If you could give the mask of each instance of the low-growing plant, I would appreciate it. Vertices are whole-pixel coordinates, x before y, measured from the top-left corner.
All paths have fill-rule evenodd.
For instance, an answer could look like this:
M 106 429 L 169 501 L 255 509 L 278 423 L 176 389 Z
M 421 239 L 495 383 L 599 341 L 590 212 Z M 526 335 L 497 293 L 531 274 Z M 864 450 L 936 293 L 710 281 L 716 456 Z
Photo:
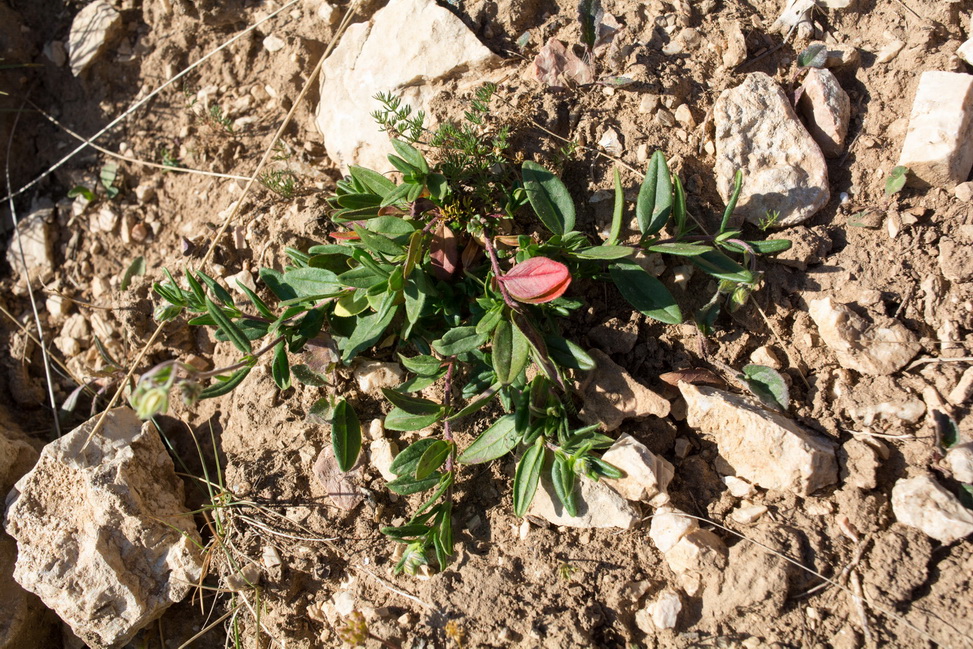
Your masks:
M 224 285 L 201 272 L 187 272 L 185 288 L 169 274 L 154 289 L 166 301 L 155 311 L 159 320 L 170 320 L 188 311 L 191 325 L 214 327 L 216 339 L 230 341 L 242 353 L 238 363 L 204 373 L 173 359 L 144 374 L 131 401 L 142 418 L 165 410 L 174 391 L 188 403 L 225 394 L 241 383 L 263 355 L 272 355 L 271 374 L 278 388 L 287 389 L 294 379 L 315 386 L 327 385 L 331 363 L 349 364 L 363 352 L 382 349 L 395 354 L 410 376 L 400 387 L 382 390 L 391 407 L 383 423 L 389 431 L 437 430 L 406 447 L 392 462 L 389 490 L 400 495 L 426 494 L 405 524 L 381 528 L 383 533 L 405 547 L 395 569 L 412 573 L 434 560 L 443 568 L 453 551 L 453 491 L 465 466 L 517 457 L 512 492 L 514 514 L 524 517 L 542 480 L 549 482 L 566 513 L 577 515 L 579 479 L 619 478 L 622 472 L 599 457 L 615 440 L 578 421 L 577 373 L 595 368 L 593 357 L 562 333 L 561 323 L 585 303 L 568 289 L 576 282 L 610 282 L 639 313 L 666 324 L 681 324 L 684 312 L 665 285 L 641 265 L 647 255 L 658 254 L 688 261 L 718 281 L 711 301 L 695 317 L 708 332 L 724 304 L 741 305 L 758 284 L 757 256 L 787 249 L 788 241 L 749 241 L 729 225 L 744 178 L 737 172 L 734 191 L 715 235 L 699 233 L 688 214 L 685 190 L 660 151 L 651 156 L 634 208 L 639 234 L 623 238 L 625 203 L 621 176 L 614 171 L 614 212 L 608 237 L 598 242 L 577 229 L 575 205 L 567 186 L 553 173 L 535 161 L 512 162 L 509 133 L 491 122 L 488 106 L 494 87 L 481 90 L 463 126 L 445 125 L 430 136 L 435 163 L 421 151 L 422 122 L 390 97 L 381 97 L 380 125 L 406 138 L 392 138 L 389 160 L 399 179 L 354 165 L 329 200 L 334 228 L 327 242 L 303 250 L 287 249 L 289 264 L 281 271 L 266 268 L 259 271 L 270 300 L 239 284 L 249 303 L 238 305 Z M 331 398 L 315 407 L 331 421 L 331 440 L 340 470 L 353 468 L 361 450 L 361 424 L 349 400 Z M 471 444 L 456 433 L 467 417 L 488 407 L 499 414 Z M 539 234 L 505 232 L 526 219 L 543 227 Z

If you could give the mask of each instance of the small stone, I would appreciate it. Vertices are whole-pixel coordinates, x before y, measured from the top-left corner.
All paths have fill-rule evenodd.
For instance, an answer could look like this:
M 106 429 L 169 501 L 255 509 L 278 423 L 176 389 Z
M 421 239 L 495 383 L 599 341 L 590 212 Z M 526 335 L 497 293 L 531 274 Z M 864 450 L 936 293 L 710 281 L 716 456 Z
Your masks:
M 808 71 L 803 86 L 803 91 L 798 105 L 810 133 L 826 157 L 838 157 L 843 151 L 851 114 L 851 105 L 849 96 L 841 87 L 836 77 L 828 69 L 812 69 Z
M 230 287 L 230 289 L 245 296 L 245 293 L 240 286 L 241 284 L 252 291 L 256 292 L 257 288 L 252 274 L 249 270 L 243 269 L 237 273 L 226 278 L 226 285 Z
M 332 598 L 332 603 L 336 613 L 342 617 L 345 617 L 351 614 L 355 608 L 355 600 L 354 595 L 349 591 L 343 590 L 337 592 Z
M 262 552 L 262 560 L 265 567 L 269 569 L 280 567 L 283 564 L 279 553 L 275 547 L 271 545 L 265 545 Z
M 361 460 L 350 470 L 346 472 L 341 471 L 337 463 L 332 445 L 328 444 L 322 448 L 312 468 L 312 473 L 321 485 L 325 488 L 330 499 L 337 507 L 345 511 L 352 511 L 363 501 L 364 495 L 356 483 L 361 472 Z
M 354 371 L 355 378 L 361 391 L 369 394 L 378 395 L 382 388 L 392 389 L 399 386 L 405 379 L 405 372 L 398 363 L 383 362 L 368 360 L 360 360 Z
M 728 68 L 733 68 L 743 63 L 746 59 L 748 54 L 747 50 L 745 37 L 738 21 L 731 21 L 725 26 L 724 33 L 727 39 L 726 48 L 722 56 L 723 65 Z
M 948 491 L 926 474 L 915 478 L 898 480 L 892 490 L 892 508 L 897 520 L 902 523 L 919 529 L 927 535 L 944 543 L 950 543 L 973 534 L 973 513 L 962 505 L 956 496 Z
M 675 440 L 674 445 L 674 452 L 677 458 L 684 459 L 688 456 L 692 449 L 692 442 L 683 436 Z M 684 404 L 684 400 L 679 400 Z
M 725 475 L 722 479 L 728 490 L 734 497 L 741 498 L 746 498 L 753 494 L 754 488 L 749 482 L 735 476 L 729 475 Z
M 605 461 L 624 471 L 626 475 L 622 478 L 610 481 L 611 486 L 624 497 L 630 500 L 647 502 L 655 506 L 663 505 L 669 501 L 667 487 L 674 474 L 673 466 L 666 460 L 653 454 L 646 446 L 627 434 L 623 434 L 602 456 Z
M 18 282 L 26 289 L 25 260 L 26 269 L 30 276 L 32 286 L 38 286 L 53 279 L 54 262 L 53 255 L 51 222 L 54 217 L 54 207 L 46 205 L 32 210 L 28 215 L 20 219 L 16 232 L 7 249 L 7 262 L 19 277 Z M 21 258 L 21 246 L 24 250 Z
M 269 35 L 263 39 L 263 45 L 266 50 L 272 53 L 282 50 L 286 44 L 283 39 L 275 35 Z
M 950 404 L 957 406 L 965 405 L 973 394 L 973 366 L 966 369 L 955 387 L 950 392 L 947 398 Z
M 953 191 L 955 197 L 962 202 L 970 202 L 973 198 L 973 182 L 963 182 L 956 186 Z
M 750 356 L 751 363 L 766 366 L 776 370 L 782 370 L 783 364 L 777 355 L 771 347 L 765 345 L 758 348 L 753 351 Z
M 369 457 L 372 465 L 382 476 L 387 481 L 395 480 L 398 476 L 390 471 L 390 467 L 394 459 L 398 452 L 397 445 L 393 442 L 383 437 L 371 442 L 369 446 Z
M 838 470 L 833 444 L 826 439 L 811 434 L 783 415 L 764 409 L 754 400 L 707 386 L 696 386 L 683 382 L 678 385 L 688 405 L 688 424 L 715 438 L 721 455 L 732 467 L 737 475 L 763 488 L 791 491 L 799 495 L 806 495 L 837 482 Z
M 372 440 L 380 439 L 384 437 L 384 421 L 378 417 L 370 421 L 366 433 L 367 439 Z
M 52 294 L 47 297 L 45 301 L 45 308 L 50 315 L 55 318 L 62 318 L 69 313 L 73 304 L 72 300 L 62 295 Z
M 121 14 L 106 0 L 95 0 L 79 11 L 72 21 L 67 47 L 70 57 L 71 70 L 76 77 L 81 75 L 110 45 L 121 33 L 123 29 Z
M 646 93 L 641 96 L 638 111 L 643 114 L 653 114 L 658 107 L 660 102 L 659 95 L 650 93 Z
M 781 88 L 766 73 L 749 73 L 742 84 L 721 94 L 714 105 L 717 189 L 725 202 L 730 200 L 737 171 L 742 170 L 746 180 L 735 211 L 752 223 L 758 224 L 777 213 L 776 226 L 789 226 L 804 222 L 827 204 L 830 196 L 826 163 L 820 148 L 800 122 Z
M 848 68 L 856 66 L 860 63 L 860 54 L 857 48 L 853 46 L 845 44 L 832 44 L 828 46 L 825 68 L 834 69 Z
M 938 259 L 940 270 L 945 278 L 954 282 L 968 282 L 973 280 L 973 259 L 967 252 L 969 245 L 950 236 L 942 236 L 939 241 L 939 252 Z
M 685 515 L 680 511 L 670 507 L 660 507 L 651 518 L 649 536 L 656 548 L 664 554 L 670 551 L 684 536 L 700 528 L 696 519 Z
M 678 618 L 682 608 L 682 604 L 680 596 L 675 590 L 669 589 L 665 589 L 657 596 L 655 600 L 646 607 L 651 610 L 651 618 L 655 627 L 659 629 L 673 629 L 677 627 Z
M 576 482 L 577 518 L 567 514 L 555 493 L 553 485 L 546 479 L 542 479 L 528 511 L 528 515 L 536 516 L 556 525 L 580 528 L 613 528 L 630 529 L 639 519 L 639 513 L 631 504 L 603 480 L 597 482 L 581 477 Z
M 973 39 L 967 39 L 957 50 L 956 55 L 965 62 L 970 65 L 973 65 Z
M 879 64 L 884 64 L 889 62 L 896 57 L 901 50 L 905 47 L 905 42 L 899 39 L 892 39 L 881 48 L 876 54 L 875 62 Z
M 747 506 L 741 506 L 734 510 L 730 515 L 732 520 L 742 525 L 749 525 L 753 523 L 769 510 L 766 505 L 751 505 Z
M 203 561 L 200 538 L 185 502 L 182 483 L 156 429 L 150 423 L 143 424 L 129 407 L 109 411 L 100 434 L 91 437 L 95 418 L 45 447 L 36 466 L 19 480 L 7 499 L 5 530 L 19 542 L 15 578 L 26 589 L 35 593 L 85 642 L 94 646 L 121 646 L 168 607 L 192 591 L 200 577 Z
M 135 194 L 138 201 L 141 204 L 147 203 L 151 201 L 155 198 L 157 190 L 157 185 L 153 182 L 145 182 L 138 185 L 135 190 Z
M 699 573 L 711 568 L 720 569 L 726 566 L 726 547 L 720 538 L 709 530 L 698 529 L 689 533 L 679 540 L 664 556 L 669 567 L 675 574 Z
M 45 44 L 43 51 L 44 55 L 57 67 L 63 67 L 67 61 L 67 49 L 62 41 L 55 40 Z
M 598 350 L 592 349 L 589 353 L 598 366 L 588 373 L 582 385 L 584 405 L 579 414 L 580 419 L 588 424 L 602 423 L 608 432 L 616 430 L 624 420 L 633 418 L 637 419 L 649 416 L 664 417 L 669 414 L 669 402 L 632 378 L 625 370 L 612 361 L 610 357 Z
M 623 147 L 620 136 L 616 130 L 612 128 L 608 128 L 601 137 L 598 142 L 599 146 L 603 148 L 609 154 L 617 156 L 623 154 Z
M 108 233 L 113 232 L 119 221 L 119 215 L 111 208 L 106 206 L 101 208 L 95 216 L 94 221 L 97 226 L 97 230 L 99 231 Z
M 952 447 L 947 452 L 945 458 L 945 462 L 950 469 L 955 479 L 960 482 L 969 484 L 973 484 L 973 442 L 966 442 Z
M 918 186 L 953 187 L 967 180 L 973 165 L 973 75 L 938 71 L 925 71 L 920 77 L 911 111 L 908 130 L 898 164 L 910 168 L 909 183 Z
M 809 313 L 818 327 L 820 336 L 827 346 L 833 350 L 840 366 L 870 375 L 887 375 L 896 372 L 907 364 L 921 348 L 917 336 L 897 321 L 879 316 L 874 324 L 859 316 L 846 306 L 834 303 L 829 297 L 809 301 Z

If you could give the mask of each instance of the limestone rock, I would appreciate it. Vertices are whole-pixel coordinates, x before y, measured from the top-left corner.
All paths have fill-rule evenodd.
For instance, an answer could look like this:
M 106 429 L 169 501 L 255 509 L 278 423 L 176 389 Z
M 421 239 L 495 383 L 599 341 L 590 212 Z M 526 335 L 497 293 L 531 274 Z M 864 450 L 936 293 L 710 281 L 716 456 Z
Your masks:
M 827 203 L 830 197 L 826 162 L 820 148 L 798 119 L 782 90 L 768 75 L 760 72 L 749 74 L 742 84 L 721 94 L 714 106 L 717 188 L 724 200 L 728 201 L 732 193 L 735 173 L 740 168 L 746 180 L 735 212 L 753 223 L 760 223 L 770 213 L 779 212 L 778 226 L 790 226 L 806 221 Z
M 826 157 L 834 158 L 842 154 L 851 114 L 851 105 L 850 98 L 840 85 L 836 77 L 828 69 L 812 69 L 808 73 L 803 84 L 803 91 L 798 106 L 802 113 L 808 130 Z
M 607 431 L 612 431 L 618 428 L 624 420 L 649 416 L 664 417 L 669 414 L 669 402 L 634 379 L 623 369 L 602 352 L 593 349 L 588 352 L 597 364 L 596 368 L 590 372 L 582 385 L 584 405 L 578 416 L 587 424 L 602 423 Z
M 646 446 L 627 434 L 623 434 L 603 456 L 604 460 L 624 471 L 626 475 L 620 479 L 610 481 L 611 486 L 628 500 L 647 502 L 657 507 L 669 501 L 667 487 L 674 474 L 674 468 L 668 461 L 652 453 Z
M 354 375 L 361 391 L 369 394 L 380 395 L 382 388 L 392 389 L 400 385 L 405 379 L 405 371 L 396 363 L 362 360 L 355 366 Z
M 910 168 L 910 183 L 921 186 L 953 187 L 967 180 L 973 164 L 973 75 L 938 71 L 926 71 L 921 74 L 910 116 L 908 130 L 898 164 Z
M 398 476 L 390 471 L 390 467 L 398 451 L 396 444 L 388 439 L 383 437 L 373 440 L 369 445 L 369 458 L 372 465 L 382 476 L 386 481 L 394 481 Z
M 837 482 L 838 470 L 833 443 L 806 431 L 781 414 L 764 409 L 754 400 L 711 387 L 691 385 L 683 382 L 678 385 L 688 405 L 687 423 L 702 432 L 715 437 L 720 454 L 733 468 L 738 476 L 763 488 L 790 491 L 800 495 L 807 495 Z
M 892 508 L 898 522 L 919 529 L 927 535 L 944 543 L 950 543 L 973 534 L 973 513 L 962 505 L 956 496 L 948 491 L 926 474 L 915 478 L 898 480 L 892 490 Z
M 624 498 L 603 480 L 598 482 L 582 477 L 577 480 L 576 486 L 578 517 L 572 517 L 567 514 L 555 494 L 553 485 L 547 479 L 542 479 L 527 514 L 542 518 L 556 525 L 581 528 L 615 528 L 630 529 L 639 519 L 639 512 Z
M 651 633 L 655 629 L 674 629 L 677 625 L 679 615 L 682 609 L 682 602 L 679 593 L 672 589 L 668 588 L 663 591 L 641 611 L 636 614 L 637 625 L 647 633 Z M 645 628 L 649 626 L 642 617 L 647 618 L 651 621 L 652 628 Z
M 728 68 L 733 68 L 745 61 L 748 53 L 744 34 L 738 21 L 732 21 L 726 25 L 725 35 L 727 39 L 727 43 L 726 48 L 722 56 L 723 65 Z
M 709 530 L 697 529 L 684 536 L 664 555 L 668 565 L 673 572 L 680 575 L 688 573 L 701 573 L 711 568 L 720 569 L 726 566 L 726 547 L 718 536 Z
M 662 507 L 652 516 L 649 531 L 649 537 L 660 552 L 666 554 L 685 536 L 699 529 L 699 525 L 696 519 L 685 515 L 681 512 L 670 507 Z
M 32 285 L 36 287 L 52 279 L 54 266 L 52 243 L 52 230 L 50 225 L 54 218 L 54 207 L 47 201 L 39 203 L 27 216 L 21 216 L 15 233 L 7 250 L 7 262 L 19 277 L 18 284 L 26 290 L 25 260 Z M 23 259 L 21 255 L 21 245 L 23 249 Z
M 869 323 L 846 306 L 834 303 L 829 297 L 809 301 L 809 314 L 818 327 L 820 336 L 827 346 L 833 350 L 841 367 L 871 375 L 886 375 L 894 373 L 906 365 L 921 348 L 916 335 L 898 322 L 884 317 L 881 322 Z
M 954 478 L 959 481 L 964 483 L 973 484 L 973 442 L 967 442 L 956 445 L 948 450 L 945 457 L 945 461 L 952 472 Z
M 415 109 L 427 111 L 427 127 L 433 125 L 429 113 L 429 104 L 441 81 L 461 73 L 470 73 L 498 64 L 498 60 L 454 14 L 430 0 L 393 0 L 375 14 L 369 22 L 351 25 L 324 64 L 320 89 L 321 100 L 316 112 L 316 123 L 323 136 L 328 156 L 345 171 L 351 163 L 383 171 L 391 167 L 386 158 L 391 151 L 386 134 L 378 129 L 369 114 L 379 107 L 373 98 L 378 92 L 392 92 Z M 400 33 L 422 35 L 408 38 L 393 38 L 389 35 Z
M 86 5 L 77 15 L 72 22 L 67 47 L 70 57 L 71 72 L 76 76 L 81 75 L 107 48 L 120 33 L 123 27 L 121 14 L 106 0 L 96 0 Z
M 18 541 L 18 555 L 14 578 L 26 589 L 38 595 L 81 639 L 92 645 L 120 646 L 137 632 L 158 617 L 168 606 L 187 595 L 200 575 L 203 557 L 193 519 L 184 506 L 183 486 L 155 428 L 138 420 L 131 408 L 117 408 L 109 413 L 103 430 L 81 450 L 95 424 L 94 419 L 45 447 L 35 468 L 19 480 L 7 499 L 5 530 Z

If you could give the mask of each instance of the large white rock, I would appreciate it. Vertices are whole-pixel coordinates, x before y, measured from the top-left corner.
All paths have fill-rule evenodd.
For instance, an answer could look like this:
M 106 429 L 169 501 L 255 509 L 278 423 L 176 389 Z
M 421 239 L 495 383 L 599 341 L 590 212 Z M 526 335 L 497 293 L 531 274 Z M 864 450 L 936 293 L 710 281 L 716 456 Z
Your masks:
M 966 180 L 973 165 L 973 75 L 939 71 L 925 71 L 920 77 L 911 112 L 908 130 L 898 164 L 911 169 L 911 182 L 920 185 L 928 185 L 952 188 Z
M 827 203 L 830 197 L 826 162 L 820 148 L 801 123 L 780 87 L 766 73 L 750 73 L 740 85 L 721 94 L 714 106 L 717 188 L 724 200 L 728 201 L 732 193 L 736 170 L 742 170 L 744 175 L 743 189 L 735 212 L 753 223 L 760 223 L 771 212 L 779 213 L 778 226 L 791 226 L 807 220 Z
M 369 115 L 379 107 L 373 96 L 381 92 L 390 92 L 399 96 L 416 110 L 427 110 L 441 80 L 460 74 L 471 74 L 500 62 L 454 14 L 430 0 L 391 0 L 388 5 L 374 14 L 371 21 L 350 26 L 333 52 L 324 63 L 320 88 L 320 101 L 316 113 L 316 124 L 323 136 L 328 156 L 345 171 L 351 163 L 382 171 L 390 169 L 387 157 L 391 150 L 387 136 Z M 427 127 L 432 123 L 427 116 Z
M 183 486 L 154 426 L 141 422 L 129 407 L 111 410 L 102 431 L 81 450 L 96 422 L 95 418 L 44 448 L 36 467 L 18 481 L 8 497 L 4 529 L 17 540 L 18 554 L 14 578 L 26 589 L 38 595 L 83 640 L 93 646 L 119 646 L 191 590 L 202 572 L 201 540 L 184 502 Z
M 88 68 L 119 34 L 123 26 L 121 15 L 107 0 L 96 0 L 86 5 L 77 15 L 72 22 L 67 47 L 70 57 L 70 64 L 73 75 L 78 76 Z
M 811 68 L 808 72 L 803 85 L 803 92 L 798 106 L 802 113 L 808 130 L 826 157 L 834 158 L 842 154 L 851 114 L 851 105 L 849 96 L 842 88 L 834 74 L 828 70 Z
M 602 423 L 606 431 L 612 431 L 618 428 L 624 420 L 643 418 L 649 416 L 664 417 L 669 414 L 670 406 L 668 401 L 634 379 L 608 356 L 599 350 L 591 349 L 589 353 L 596 363 L 596 368 L 589 372 L 582 383 L 584 405 L 579 414 L 580 419 L 588 424 Z
M 961 482 L 966 483 L 973 484 L 973 442 L 964 442 L 953 447 L 948 450 L 944 459 L 952 472 L 955 479 Z
M 839 363 L 842 367 L 870 375 L 886 375 L 894 373 L 906 365 L 921 348 L 916 335 L 897 321 L 883 317 L 880 322 L 871 323 L 859 316 L 846 306 L 834 303 L 829 297 L 809 300 L 809 314 L 818 327 L 821 338 L 834 352 Z
M 556 525 L 581 528 L 615 528 L 630 529 L 639 519 L 639 512 L 624 498 L 603 480 L 597 482 L 580 476 L 575 484 L 578 516 L 573 518 L 564 509 L 556 495 L 552 483 L 542 478 L 527 514 L 542 518 Z
M 679 387 L 687 403 L 687 421 L 689 425 L 715 438 L 720 454 L 733 468 L 736 474 L 750 482 L 766 489 L 791 491 L 799 495 L 808 495 L 821 488 L 834 484 L 839 476 L 833 443 L 801 429 L 795 422 L 778 413 L 766 410 L 754 400 L 711 387 L 697 386 L 682 382 Z
M 973 513 L 962 505 L 956 496 L 948 491 L 926 474 L 910 479 L 899 479 L 892 490 L 892 508 L 897 520 L 902 523 L 919 529 L 927 535 L 944 543 L 950 543 L 973 534 Z
M 674 468 L 668 461 L 654 454 L 643 444 L 627 434 L 623 434 L 603 455 L 603 459 L 625 472 L 625 477 L 610 481 L 611 486 L 623 496 L 629 500 L 646 502 L 656 507 L 669 502 L 667 487 L 674 474 Z

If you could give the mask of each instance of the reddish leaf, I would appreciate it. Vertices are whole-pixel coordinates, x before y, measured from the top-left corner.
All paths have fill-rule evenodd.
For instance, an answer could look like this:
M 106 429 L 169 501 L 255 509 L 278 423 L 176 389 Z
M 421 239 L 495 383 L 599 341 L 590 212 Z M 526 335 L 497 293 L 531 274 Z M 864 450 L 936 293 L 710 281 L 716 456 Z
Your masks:
M 437 228 L 430 243 L 430 255 L 433 274 L 440 280 L 448 281 L 456 270 L 459 256 L 456 238 L 452 230 L 441 222 Z
M 661 374 L 658 378 L 671 385 L 676 386 L 681 382 L 686 382 L 695 385 L 710 385 L 721 388 L 727 387 L 725 381 L 708 369 L 701 368 L 695 369 L 680 370 Z
M 562 263 L 543 257 L 534 257 L 514 266 L 504 277 L 498 278 L 505 286 L 511 297 L 520 302 L 535 304 L 549 302 L 562 295 L 570 284 L 571 278 L 568 268 Z
M 359 240 L 360 238 L 358 234 L 354 232 L 334 232 L 330 234 L 331 238 L 338 240 L 345 241 Z

